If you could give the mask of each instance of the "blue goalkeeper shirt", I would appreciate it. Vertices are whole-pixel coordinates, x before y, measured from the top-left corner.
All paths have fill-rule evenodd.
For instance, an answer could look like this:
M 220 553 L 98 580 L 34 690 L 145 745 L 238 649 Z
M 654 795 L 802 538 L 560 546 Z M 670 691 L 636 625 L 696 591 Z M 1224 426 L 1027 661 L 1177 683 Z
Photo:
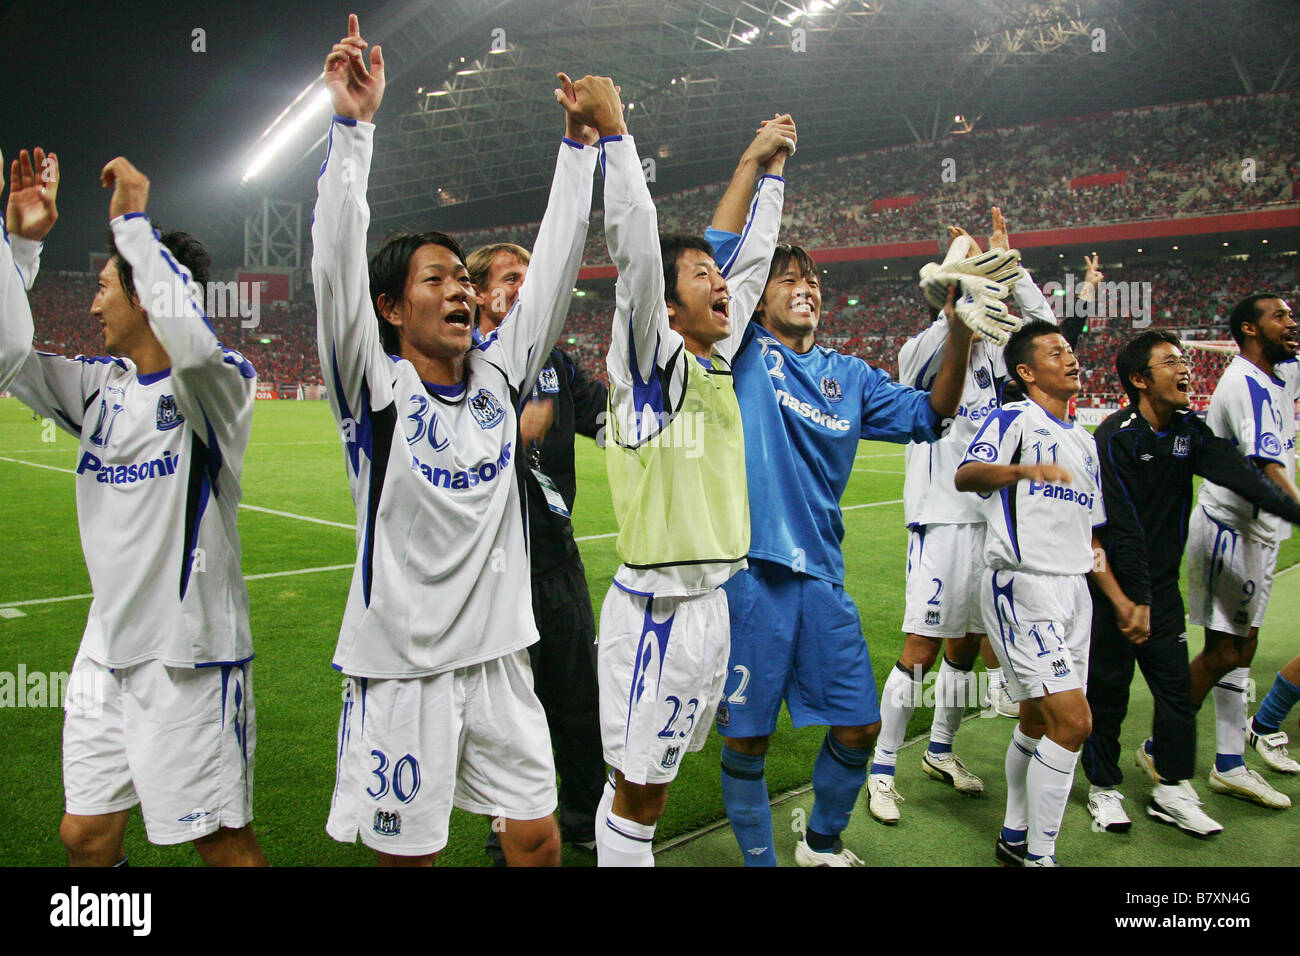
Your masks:
M 860 359 L 817 345 L 803 355 L 785 347 L 759 323 L 751 320 L 733 362 L 734 383 L 744 428 L 751 525 L 750 558 L 767 560 L 842 586 L 844 577 L 842 516 L 839 502 L 852 473 L 860 438 L 903 443 L 937 441 L 940 420 L 931 409 L 929 393 L 893 382 L 886 373 Z M 711 229 L 706 232 L 718 262 L 724 262 L 740 236 Z

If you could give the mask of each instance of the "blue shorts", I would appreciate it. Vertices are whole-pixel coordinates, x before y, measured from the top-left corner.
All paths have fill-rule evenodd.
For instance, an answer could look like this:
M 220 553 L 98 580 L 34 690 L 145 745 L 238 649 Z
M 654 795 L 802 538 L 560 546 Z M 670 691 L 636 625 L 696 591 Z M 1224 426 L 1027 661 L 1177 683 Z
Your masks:
M 795 726 L 821 725 L 845 727 L 867 726 L 881 720 L 875 680 L 856 605 L 842 586 L 797 572 L 775 563 L 750 559 L 749 568 L 733 576 L 724 586 L 729 605 L 731 647 L 725 691 L 715 719 L 719 734 L 734 738 L 768 736 L 775 730 L 781 703 L 784 698 Z

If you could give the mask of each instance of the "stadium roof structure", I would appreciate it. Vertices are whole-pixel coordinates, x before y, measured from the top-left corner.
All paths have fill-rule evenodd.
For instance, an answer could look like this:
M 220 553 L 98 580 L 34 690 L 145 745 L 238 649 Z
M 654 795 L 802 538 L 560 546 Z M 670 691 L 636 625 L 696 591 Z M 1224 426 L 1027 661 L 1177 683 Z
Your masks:
M 504 225 L 539 216 L 563 119 L 552 99 L 556 70 L 611 75 L 619 84 L 641 155 L 655 161 L 657 191 L 725 180 L 759 121 L 777 109 L 794 114 L 800 130 L 800 152 L 811 161 L 948 135 L 958 114 L 981 128 L 1039 122 L 1056 117 L 1297 87 L 1300 26 L 1291 0 L 648 0 L 393 0 L 370 40 L 383 43 L 390 73 L 368 193 L 376 230 Z

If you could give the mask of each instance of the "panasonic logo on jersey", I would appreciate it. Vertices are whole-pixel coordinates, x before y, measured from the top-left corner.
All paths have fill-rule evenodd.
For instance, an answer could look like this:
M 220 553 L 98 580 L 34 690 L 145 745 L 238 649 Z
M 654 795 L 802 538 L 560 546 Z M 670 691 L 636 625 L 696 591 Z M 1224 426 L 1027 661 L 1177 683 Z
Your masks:
M 990 415 L 997 407 L 997 403 L 995 399 L 989 399 L 986 403 L 978 408 L 972 409 L 963 404 L 958 408 L 957 417 L 967 417 L 973 422 L 977 423 Z
M 1071 488 L 1030 480 L 1029 495 L 1041 494 L 1042 497 L 1061 501 L 1078 503 L 1082 507 L 1091 509 L 1094 503 L 1095 495 L 1078 492 Z
M 837 432 L 846 432 L 850 430 L 851 424 L 848 420 L 826 413 L 806 402 L 800 401 L 784 390 L 776 389 L 776 395 L 779 403 L 815 423 Z
M 174 474 L 180 462 L 180 455 L 166 450 L 162 457 L 125 465 L 106 465 L 92 453 L 84 452 L 76 470 L 78 476 L 91 472 L 96 473 L 96 482 L 116 485 L 133 483 Z
M 507 470 L 511 459 L 511 443 L 506 442 L 500 455 L 495 461 L 489 461 L 467 469 L 453 471 L 448 469 L 429 466 L 412 455 L 412 468 L 433 485 L 456 490 L 468 489 L 480 483 L 491 482 Z

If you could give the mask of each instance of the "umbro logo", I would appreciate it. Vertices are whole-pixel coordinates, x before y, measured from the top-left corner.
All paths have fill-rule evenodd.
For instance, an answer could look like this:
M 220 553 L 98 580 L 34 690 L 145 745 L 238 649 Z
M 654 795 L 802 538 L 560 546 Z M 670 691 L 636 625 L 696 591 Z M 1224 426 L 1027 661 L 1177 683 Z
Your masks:
M 1147 453 L 1140 456 L 1141 461 L 1149 461 L 1153 459 L 1153 455 Z
M 751 855 L 758 856 L 763 854 L 768 848 L 766 845 L 761 847 L 754 847 L 747 850 L 746 852 Z
M 1034 429 L 1035 434 L 1051 437 L 1051 433 L 1048 429 L 1042 428 Z

